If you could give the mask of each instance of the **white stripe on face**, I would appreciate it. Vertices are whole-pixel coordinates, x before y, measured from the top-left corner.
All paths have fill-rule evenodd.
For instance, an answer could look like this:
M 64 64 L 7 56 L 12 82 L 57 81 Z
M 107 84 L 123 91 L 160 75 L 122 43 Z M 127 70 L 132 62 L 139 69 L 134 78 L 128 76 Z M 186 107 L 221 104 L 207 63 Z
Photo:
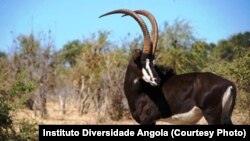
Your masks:
M 150 77 L 145 69 L 143 67 L 142 71 L 143 75 L 143 79 L 147 82 L 150 82 Z
M 157 85 L 156 80 L 155 82 L 156 78 L 154 78 L 152 71 L 150 67 L 150 63 L 149 59 L 146 59 L 146 64 L 145 68 L 142 69 L 143 76 L 143 80 L 147 82 L 148 82 L 153 85 Z
M 146 68 L 148 71 L 151 78 L 154 78 L 153 75 L 152 71 L 149 64 L 150 64 L 150 63 L 149 59 L 146 59 Z

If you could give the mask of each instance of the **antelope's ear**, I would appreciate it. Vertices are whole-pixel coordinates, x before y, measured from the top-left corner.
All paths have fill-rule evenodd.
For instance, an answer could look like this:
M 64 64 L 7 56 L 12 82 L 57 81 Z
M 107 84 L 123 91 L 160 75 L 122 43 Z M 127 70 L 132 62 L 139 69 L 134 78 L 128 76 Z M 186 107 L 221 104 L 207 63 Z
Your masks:
M 139 49 L 135 49 L 134 51 L 133 49 L 132 56 L 133 60 L 137 60 L 142 54 L 142 51 Z

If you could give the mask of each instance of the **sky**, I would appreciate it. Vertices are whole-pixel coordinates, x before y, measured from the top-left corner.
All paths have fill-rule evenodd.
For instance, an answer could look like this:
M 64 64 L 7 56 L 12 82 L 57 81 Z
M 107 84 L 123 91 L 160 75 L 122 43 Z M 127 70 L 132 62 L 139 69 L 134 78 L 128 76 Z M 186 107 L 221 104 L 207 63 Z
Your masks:
M 89 37 L 98 31 L 110 31 L 109 40 L 119 44 L 130 32 L 131 38 L 132 38 L 142 34 L 138 24 L 131 18 L 124 17 L 122 19 L 120 15 L 114 15 L 99 19 L 98 17 L 103 14 L 112 10 L 123 8 L 132 10 L 143 9 L 150 11 L 155 17 L 161 30 L 164 26 L 164 22 L 172 23 L 177 19 L 187 21 L 193 28 L 194 33 L 197 38 L 205 40 L 207 42 L 217 43 L 220 39 L 226 39 L 236 33 L 250 31 L 250 0 L 0 0 L 0 51 L 8 52 L 11 48 L 12 42 L 18 35 L 28 35 L 33 32 L 37 36 L 44 34 L 49 36 L 48 34 L 51 30 L 51 36 L 57 49 L 61 48 L 70 41 L 78 39 L 82 40 Z

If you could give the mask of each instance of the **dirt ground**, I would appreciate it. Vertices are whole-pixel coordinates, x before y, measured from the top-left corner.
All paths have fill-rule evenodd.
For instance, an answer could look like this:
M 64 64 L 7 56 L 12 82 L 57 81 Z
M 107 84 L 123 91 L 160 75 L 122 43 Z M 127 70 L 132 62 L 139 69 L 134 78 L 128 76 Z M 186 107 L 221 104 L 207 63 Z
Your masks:
M 15 119 L 20 120 L 24 119 L 32 121 L 34 121 L 39 124 L 67 124 L 74 125 L 93 124 L 100 124 L 125 125 L 134 125 L 138 124 L 132 118 L 130 119 L 122 119 L 118 121 L 115 121 L 104 119 L 101 120 L 97 118 L 98 116 L 96 112 L 88 112 L 88 113 L 81 116 L 79 115 L 77 111 L 77 107 L 72 104 L 71 105 L 67 105 L 66 110 L 66 112 L 63 116 L 59 107 L 59 104 L 50 102 L 51 103 L 47 103 L 48 117 L 45 119 L 40 118 L 39 116 L 35 116 L 34 112 L 30 110 L 26 109 L 19 110 L 16 114 Z M 234 124 L 241 124 L 242 122 L 242 118 L 241 116 L 237 116 L 233 114 L 232 120 Z M 207 123 L 206 121 L 203 117 L 197 124 L 202 125 L 206 125 Z M 155 124 L 159 125 L 166 125 L 170 124 L 168 123 L 160 121 Z

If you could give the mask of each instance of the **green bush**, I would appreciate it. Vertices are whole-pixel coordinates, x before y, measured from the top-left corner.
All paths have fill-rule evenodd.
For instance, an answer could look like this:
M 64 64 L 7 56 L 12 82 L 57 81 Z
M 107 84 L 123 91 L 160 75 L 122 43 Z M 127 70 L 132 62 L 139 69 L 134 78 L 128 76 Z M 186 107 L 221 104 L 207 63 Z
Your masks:
M 34 87 L 32 83 L 27 82 L 23 81 L 25 80 L 25 75 L 24 73 L 20 73 L 17 78 L 13 85 L 12 85 L 10 90 L 6 91 L 7 90 L 2 90 L 0 91 L 6 93 L 0 97 L 0 140 L 3 141 L 17 141 L 15 140 L 22 141 L 34 141 L 38 139 L 38 136 L 36 127 L 37 125 L 28 121 L 23 121 L 19 123 L 15 123 L 13 120 L 12 114 L 10 113 L 15 113 L 15 109 L 23 104 L 22 100 L 23 100 L 21 97 L 26 94 L 27 94 L 34 89 Z

